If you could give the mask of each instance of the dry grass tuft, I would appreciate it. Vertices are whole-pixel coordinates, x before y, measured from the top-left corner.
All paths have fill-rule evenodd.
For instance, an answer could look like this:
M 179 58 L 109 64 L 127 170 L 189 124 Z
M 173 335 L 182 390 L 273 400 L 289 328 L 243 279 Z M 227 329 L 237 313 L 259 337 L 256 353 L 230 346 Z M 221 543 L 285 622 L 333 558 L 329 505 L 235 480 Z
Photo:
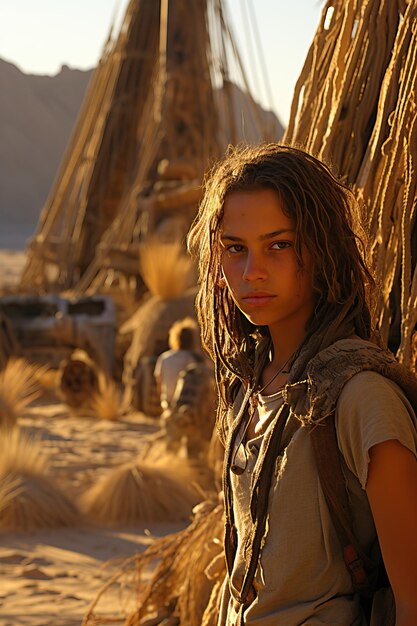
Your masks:
M 52 368 L 48 368 L 35 374 L 35 376 L 38 381 L 41 388 L 46 391 L 55 393 L 57 388 L 58 382 L 58 370 Z
M 196 471 L 184 461 L 180 462 L 173 456 L 170 461 L 158 466 L 153 463 L 136 461 L 112 469 L 86 492 L 81 502 L 82 509 L 89 517 L 104 524 L 148 524 L 154 522 L 175 522 L 189 519 L 193 506 L 201 500 L 201 493 L 196 483 Z
M 112 585 L 119 584 L 121 592 L 128 586 L 137 588 L 136 610 L 123 621 L 124 626 L 149 626 L 182 624 L 188 626 L 213 626 L 217 623 L 219 611 L 219 598 L 226 570 L 222 541 L 224 523 L 223 516 L 223 507 L 216 498 L 197 506 L 192 523 L 180 532 L 158 538 L 142 553 L 127 561 L 118 573 L 97 596 L 83 621 L 83 626 L 91 626 L 104 623 L 96 610 L 101 599 Z
M 10 428 L 14 426 L 19 416 L 23 414 L 29 404 L 41 395 L 41 390 L 39 379 L 42 373 L 46 371 L 46 367 L 33 365 L 22 359 L 17 359 L 13 358 L 8 361 L 5 368 L 0 373 L 0 427 Z
M 58 488 L 47 474 L 47 464 L 38 441 L 29 438 L 21 433 L 19 429 L 15 428 L 4 433 L 0 441 L 0 529 L 12 531 L 27 531 L 37 529 L 73 525 L 78 521 L 79 515 L 75 507 Z
M 116 383 L 113 380 L 106 376 L 103 375 L 99 377 L 99 391 L 94 392 L 90 402 L 91 408 L 91 413 L 98 418 L 111 421 L 119 419 L 121 412 L 121 402 L 120 393 Z
M 195 282 L 194 271 L 194 267 L 191 258 L 184 253 L 183 247 L 179 241 L 170 243 L 162 242 L 155 238 L 151 238 L 140 248 L 140 265 L 142 277 L 151 294 L 166 299 L 171 299 L 176 298 L 184 294 L 189 287 Z

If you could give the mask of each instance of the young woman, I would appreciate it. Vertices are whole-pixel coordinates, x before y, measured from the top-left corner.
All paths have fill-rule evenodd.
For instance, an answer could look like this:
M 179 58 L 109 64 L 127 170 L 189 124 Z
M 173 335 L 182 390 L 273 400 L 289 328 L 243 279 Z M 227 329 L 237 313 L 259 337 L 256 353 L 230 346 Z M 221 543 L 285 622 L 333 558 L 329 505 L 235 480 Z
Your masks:
M 369 573 L 373 571 L 371 557 L 378 538 L 395 598 L 397 626 L 417 625 L 417 505 L 416 420 L 409 398 L 417 399 L 415 381 L 374 339 L 368 298 L 373 282 L 365 262 L 362 241 L 357 235 L 356 207 L 351 192 L 334 178 L 327 167 L 312 156 L 296 148 L 274 144 L 233 150 L 213 171 L 206 183 L 204 198 L 189 235 L 189 248 L 199 259 L 200 287 L 197 304 L 204 345 L 214 360 L 219 391 L 218 425 L 225 447 L 224 491 L 226 512 L 226 557 L 228 568 L 218 625 L 292 626 L 321 624 L 362 626 L 367 623 L 354 579 L 359 571 L 355 557 L 347 568 L 345 554 L 317 469 L 331 449 L 313 450 L 314 431 L 333 420 L 351 515 L 352 531 Z

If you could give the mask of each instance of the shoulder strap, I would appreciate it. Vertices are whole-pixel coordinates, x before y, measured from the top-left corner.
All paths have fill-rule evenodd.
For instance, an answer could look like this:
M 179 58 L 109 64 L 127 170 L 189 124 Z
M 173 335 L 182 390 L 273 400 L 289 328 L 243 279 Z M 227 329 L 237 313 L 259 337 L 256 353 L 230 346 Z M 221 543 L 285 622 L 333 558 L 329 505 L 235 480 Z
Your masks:
M 342 471 L 341 460 L 341 454 L 338 446 L 335 422 L 335 414 L 331 413 L 323 422 L 312 427 L 310 433 L 311 440 L 320 482 L 329 510 L 332 521 L 342 548 L 344 560 L 349 571 L 354 589 L 359 592 L 364 593 L 369 592 L 370 584 L 364 563 L 369 560 L 361 551 L 353 534 L 353 522 L 349 504 L 345 478 Z

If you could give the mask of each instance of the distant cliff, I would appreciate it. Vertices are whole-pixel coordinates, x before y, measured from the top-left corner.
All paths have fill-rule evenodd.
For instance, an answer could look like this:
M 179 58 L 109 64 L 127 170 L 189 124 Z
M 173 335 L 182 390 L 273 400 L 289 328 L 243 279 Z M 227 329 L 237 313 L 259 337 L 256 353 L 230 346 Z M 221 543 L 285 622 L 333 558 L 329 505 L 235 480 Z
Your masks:
M 54 76 L 28 75 L 12 64 L 0 59 L 0 247 L 23 248 L 26 239 L 35 232 L 40 211 L 48 195 L 68 141 L 89 80 L 93 70 L 83 71 L 63 66 L 58 74 Z M 282 135 L 282 127 L 273 113 L 267 112 L 265 115 L 278 137 Z M 248 128 L 243 129 L 246 140 L 251 140 L 251 134 Z M 247 97 L 238 90 L 241 98 Z M 242 107 L 249 106 L 243 102 Z
M 56 76 L 27 75 L 12 64 L 0 59 L 0 224 L 1 232 L 0 247 L 5 247 L 9 242 L 12 247 L 33 233 L 36 226 L 40 210 L 48 194 L 75 121 L 91 72 L 70 69 L 64 65 Z

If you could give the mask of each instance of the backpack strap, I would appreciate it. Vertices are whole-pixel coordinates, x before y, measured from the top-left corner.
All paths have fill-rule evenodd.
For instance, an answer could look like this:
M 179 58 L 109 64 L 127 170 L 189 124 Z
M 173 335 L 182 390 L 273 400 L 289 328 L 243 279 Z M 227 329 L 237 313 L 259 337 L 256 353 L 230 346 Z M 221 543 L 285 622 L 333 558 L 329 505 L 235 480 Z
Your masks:
M 349 504 L 345 478 L 343 474 L 341 462 L 341 453 L 338 446 L 335 422 L 335 414 L 334 412 L 322 422 L 312 427 L 310 433 L 311 441 L 320 482 L 335 530 L 342 548 L 344 561 L 351 577 L 354 590 L 364 594 L 370 591 L 370 582 L 365 567 L 365 562 L 370 562 L 359 548 L 356 540 L 352 531 L 353 521 Z

